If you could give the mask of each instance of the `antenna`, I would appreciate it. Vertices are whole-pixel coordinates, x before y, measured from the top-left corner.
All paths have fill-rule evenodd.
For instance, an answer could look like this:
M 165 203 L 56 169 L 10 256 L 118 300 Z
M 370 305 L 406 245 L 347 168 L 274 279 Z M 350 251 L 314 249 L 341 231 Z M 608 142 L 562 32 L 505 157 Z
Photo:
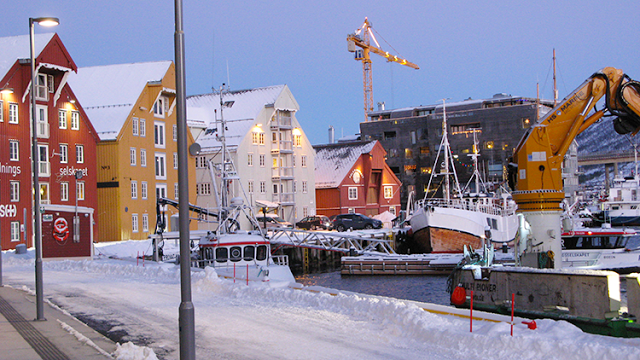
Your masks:
M 229 63 L 227 58 L 227 89 L 230 89 L 230 82 L 229 67 Z

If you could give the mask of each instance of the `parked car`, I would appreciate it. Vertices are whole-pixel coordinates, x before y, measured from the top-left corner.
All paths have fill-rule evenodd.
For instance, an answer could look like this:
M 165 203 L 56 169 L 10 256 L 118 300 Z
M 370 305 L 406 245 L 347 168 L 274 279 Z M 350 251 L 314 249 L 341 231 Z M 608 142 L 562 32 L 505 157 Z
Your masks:
M 383 224 L 380 220 L 373 219 L 364 215 L 355 213 L 353 214 L 344 214 L 336 215 L 332 218 L 333 228 L 341 232 L 351 228 L 352 229 L 377 229 L 382 228 Z
M 296 227 L 302 229 L 307 229 L 311 230 L 318 229 L 330 230 L 332 228 L 332 224 L 328 217 L 323 215 L 315 215 L 313 216 L 308 216 L 296 223 Z
M 265 229 L 265 223 L 266 223 L 266 229 L 283 228 L 292 228 L 293 226 L 291 223 L 286 221 L 278 216 L 274 214 L 267 214 L 265 215 L 257 216 L 256 218 L 258 222 L 261 229 Z

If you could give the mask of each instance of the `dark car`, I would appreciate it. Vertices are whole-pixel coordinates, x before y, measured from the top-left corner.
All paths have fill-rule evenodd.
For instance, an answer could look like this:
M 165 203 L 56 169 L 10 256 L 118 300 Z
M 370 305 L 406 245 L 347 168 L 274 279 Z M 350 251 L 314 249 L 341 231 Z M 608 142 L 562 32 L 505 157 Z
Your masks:
M 373 219 L 361 214 L 339 214 L 332 218 L 333 228 L 341 232 L 347 229 L 377 229 L 382 228 L 383 224 L 380 220 Z
M 315 229 L 321 229 L 328 230 L 332 228 L 332 224 L 328 217 L 323 215 L 315 215 L 313 216 L 308 216 L 296 223 L 296 227 L 302 229 L 314 230 Z

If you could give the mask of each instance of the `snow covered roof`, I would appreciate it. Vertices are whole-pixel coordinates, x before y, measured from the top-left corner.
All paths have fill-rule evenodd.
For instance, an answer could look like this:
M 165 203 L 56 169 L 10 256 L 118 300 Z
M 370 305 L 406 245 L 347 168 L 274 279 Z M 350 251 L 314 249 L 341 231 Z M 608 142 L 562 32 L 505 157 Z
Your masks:
M 98 134 L 102 140 L 115 140 L 131 111 L 148 82 L 162 81 L 172 63 L 170 60 L 153 62 L 122 64 L 79 68 L 77 74 L 71 73 L 69 77 L 68 82 L 76 95 Z
M 315 160 L 315 174 L 316 188 L 330 188 L 337 187 L 348 174 L 349 171 L 362 154 L 366 154 L 372 151 L 377 141 L 372 141 L 334 144 L 329 145 L 313 146 L 316 151 Z
M 3 37 L 0 38 L 0 78 L 4 77 L 4 76 L 18 59 L 30 59 L 30 39 L 29 35 L 19 35 L 21 36 Z M 45 34 L 35 34 L 34 38 L 35 48 L 35 52 L 34 56 L 37 58 L 41 52 L 51 40 L 55 34 L 53 33 L 47 33 Z
M 261 110 L 267 106 L 274 104 L 287 85 L 271 86 L 245 90 L 231 91 L 223 93 L 222 102 L 229 105 L 223 108 L 223 116 L 228 125 L 225 131 L 227 146 L 238 146 L 250 130 Z M 205 151 L 209 148 L 220 147 L 221 143 L 215 138 L 217 134 L 215 121 L 215 117 L 220 117 L 220 94 L 209 94 L 195 95 L 187 97 L 187 121 L 203 121 L 208 125 L 207 130 L 198 137 L 197 141 Z

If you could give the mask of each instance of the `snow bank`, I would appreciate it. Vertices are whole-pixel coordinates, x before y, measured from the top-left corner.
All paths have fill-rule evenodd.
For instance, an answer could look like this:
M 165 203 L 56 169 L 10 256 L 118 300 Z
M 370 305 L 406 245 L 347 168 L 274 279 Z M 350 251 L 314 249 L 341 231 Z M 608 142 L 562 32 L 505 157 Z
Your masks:
M 116 360 L 158 360 L 157 356 L 151 348 L 138 346 L 130 342 L 128 342 L 121 345 L 116 343 L 117 348 L 114 354 Z

